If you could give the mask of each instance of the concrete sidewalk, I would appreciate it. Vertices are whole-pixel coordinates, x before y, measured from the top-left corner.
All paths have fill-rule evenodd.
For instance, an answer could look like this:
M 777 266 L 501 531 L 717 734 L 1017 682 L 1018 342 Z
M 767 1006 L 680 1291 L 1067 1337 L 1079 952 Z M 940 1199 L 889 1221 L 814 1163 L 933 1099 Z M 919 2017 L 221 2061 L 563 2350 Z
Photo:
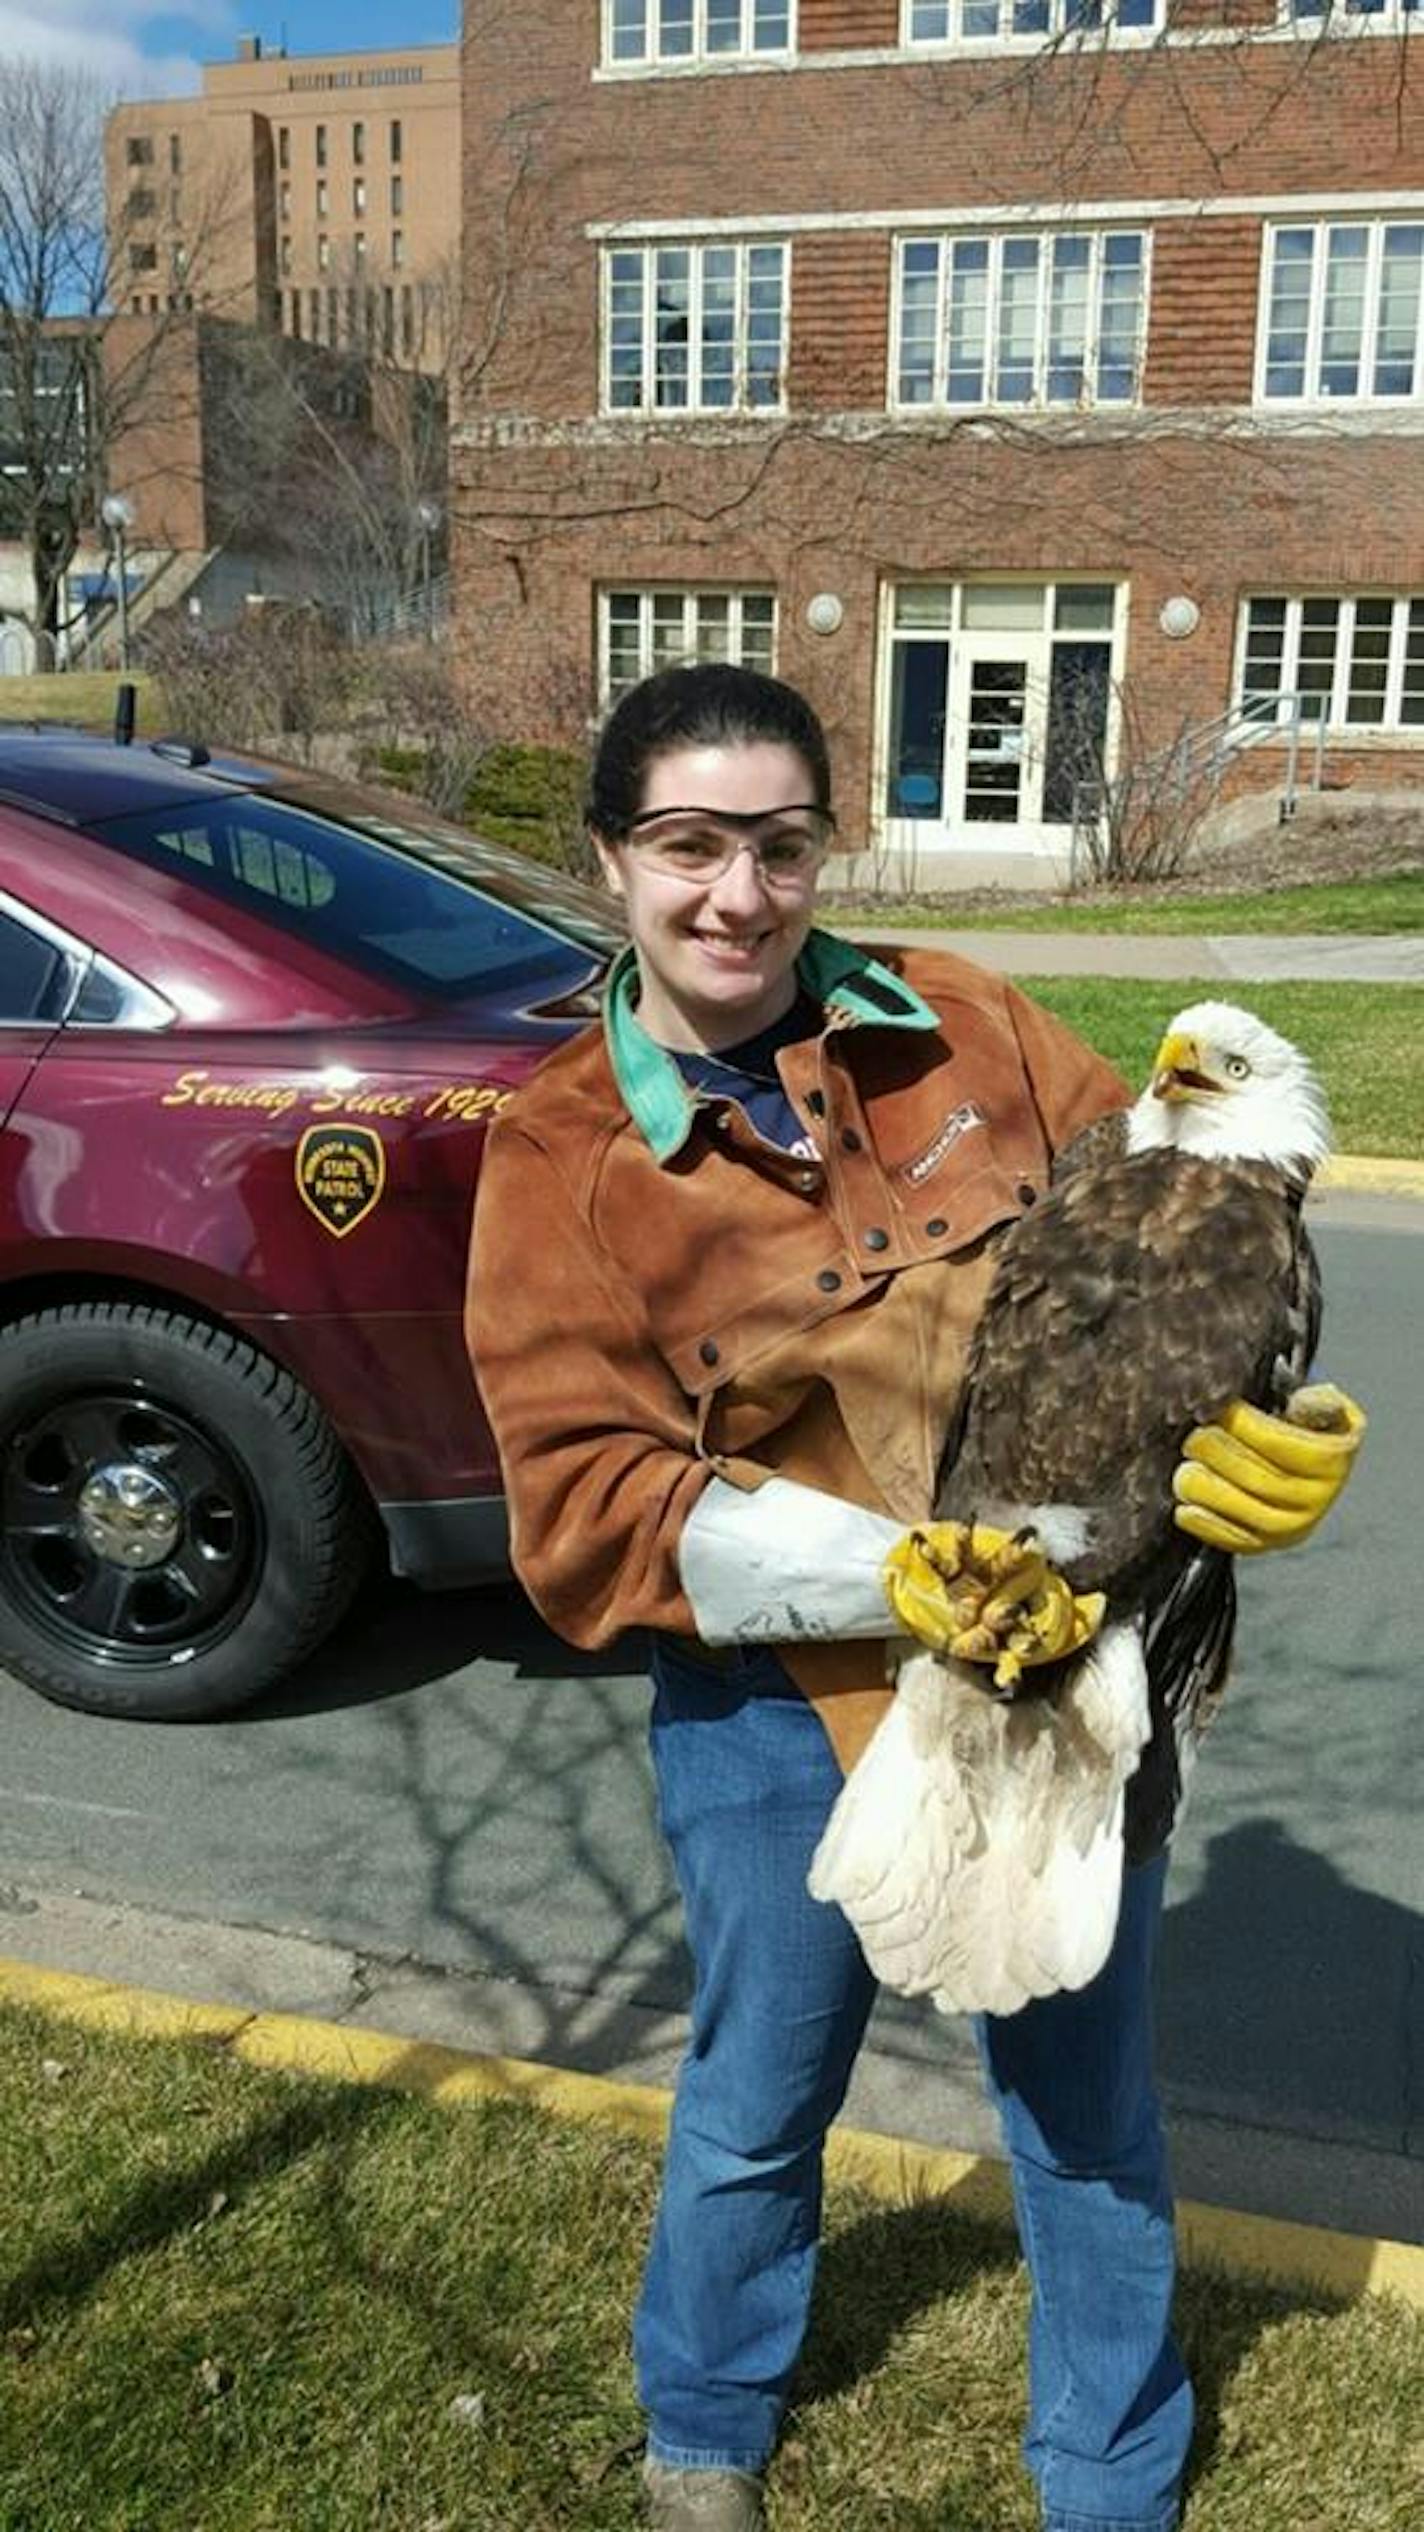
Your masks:
M 1019 976 L 1068 975 L 1204 980 L 1227 985 L 1256 981 L 1352 981 L 1424 983 L 1424 935 L 1309 935 L 1243 934 L 1159 936 L 1074 932 L 856 925 L 853 937 L 869 945 L 945 949 L 997 972 Z

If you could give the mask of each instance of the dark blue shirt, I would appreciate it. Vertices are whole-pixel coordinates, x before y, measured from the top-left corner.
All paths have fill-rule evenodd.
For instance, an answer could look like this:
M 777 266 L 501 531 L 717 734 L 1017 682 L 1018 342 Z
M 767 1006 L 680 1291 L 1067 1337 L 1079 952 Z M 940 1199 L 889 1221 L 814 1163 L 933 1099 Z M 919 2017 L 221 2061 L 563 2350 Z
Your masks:
M 685 1081 L 705 1098 L 737 1102 L 760 1137 L 790 1153 L 811 1159 L 820 1155 L 786 1093 L 777 1071 L 776 1058 L 781 1049 L 820 1032 L 822 1014 L 813 999 L 802 993 L 780 1020 L 748 1039 L 713 1054 L 678 1049 L 670 1050 Z

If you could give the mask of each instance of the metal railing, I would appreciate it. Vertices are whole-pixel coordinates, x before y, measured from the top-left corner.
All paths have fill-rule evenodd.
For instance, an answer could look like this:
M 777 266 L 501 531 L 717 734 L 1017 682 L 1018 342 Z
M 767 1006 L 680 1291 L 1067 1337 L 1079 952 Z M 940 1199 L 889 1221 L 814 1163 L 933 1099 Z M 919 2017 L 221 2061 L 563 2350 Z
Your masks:
M 1305 705 L 1320 698 L 1295 691 L 1249 696 L 1215 717 L 1186 726 L 1168 746 L 1130 764 L 1110 780 L 1098 775 L 1079 778 L 1074 787 L 1070 876 L 1075 879 L 1101 859 L 1101 844 L 1130 814 L 1134 795 L 1160 818 L 1175 808 L 1195 819 L 1216 807 L 1226 773 L 1243 751 L 1270 738 L 1286 740 L 1286 761 L 1277 806 L 1279 823 L 1293 817 L 1301 793 L 1302 760 L 1308 761 L 1308 788 L 1318 792 L 1322 788 L 1326 725 L 1323 714 L 1306 718 Z

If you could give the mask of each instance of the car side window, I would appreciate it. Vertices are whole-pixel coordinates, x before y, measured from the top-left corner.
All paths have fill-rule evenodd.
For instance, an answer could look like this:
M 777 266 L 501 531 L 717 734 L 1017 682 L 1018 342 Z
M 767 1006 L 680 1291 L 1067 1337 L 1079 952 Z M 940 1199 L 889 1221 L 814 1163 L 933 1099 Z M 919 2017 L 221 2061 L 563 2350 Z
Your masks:
M 0 911 L 0 1026 L 59 1020 L 69 986 L 69 965 L 58 946 L 8 914 Z

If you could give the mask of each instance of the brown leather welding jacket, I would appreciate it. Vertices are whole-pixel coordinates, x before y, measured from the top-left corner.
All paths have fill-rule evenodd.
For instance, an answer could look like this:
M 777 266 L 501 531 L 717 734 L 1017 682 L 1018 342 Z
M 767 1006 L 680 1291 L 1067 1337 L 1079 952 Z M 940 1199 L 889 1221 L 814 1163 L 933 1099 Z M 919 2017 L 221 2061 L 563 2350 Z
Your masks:
M 466 1337 L 504 1465 L 515 1570 L 549 1624 L 573 1644 L 595 1648 L 629 1627 L 696 1633 L 678 1573 L 681 1527 L 711 1474 L 752 1489 L 776 1472 L 912 1523 L 924 1518 L 999 1237 L 1045 1187 L 1053 1154 L 1088 1120 L 1124 1103 L 1124 1086 L 1103 1061 L 1004 980 L 943 952 L 871 955 L 813 931 L 799 961 L 800 982 L 822 1007 L 823 1029 L 779 1054 L 782 1084 L 821 1160 L 793 1156 L 758 1137 L 740 1106 L 695 1092 L 636 1022 L 636 967 L 628 951 L 610 978 L 605 1019 L 556 1051 L 492 1126 L 483 1161 L 472 1248 Z M 854 1763 L 889 1700 L 888 1640 L 778 1646 L 785 1665 L 820 1714 L 843 1766 Z

